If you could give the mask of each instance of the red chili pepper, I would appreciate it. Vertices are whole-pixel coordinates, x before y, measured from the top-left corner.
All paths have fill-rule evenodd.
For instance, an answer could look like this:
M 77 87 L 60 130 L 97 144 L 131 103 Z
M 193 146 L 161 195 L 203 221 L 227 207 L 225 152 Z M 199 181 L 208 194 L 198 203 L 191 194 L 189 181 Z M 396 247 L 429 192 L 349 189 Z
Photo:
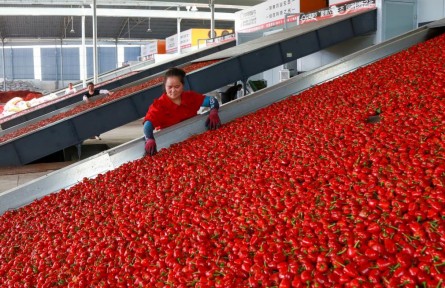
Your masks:
M 303 287 L 309 286 L 338 287 L 413 287 L 418 284 L 436 288 L 445 282 L 445 230 L 444 215 L 445 126 L 443 67 L 445 56 L 445 35 L 441 35 L 412 48 L 333 80 L 226 124 L 220 129 L 198 135 L 159 151 L 156 156 L 138 159 L 91 179 L 84 178 L 75 185 L 35 201 L 29 205 L 0 215 L 0 278 L 4 287 L 94 286 L 125 287 Z M 380 111 L 380 123 L 368 123 L 365 118 Z

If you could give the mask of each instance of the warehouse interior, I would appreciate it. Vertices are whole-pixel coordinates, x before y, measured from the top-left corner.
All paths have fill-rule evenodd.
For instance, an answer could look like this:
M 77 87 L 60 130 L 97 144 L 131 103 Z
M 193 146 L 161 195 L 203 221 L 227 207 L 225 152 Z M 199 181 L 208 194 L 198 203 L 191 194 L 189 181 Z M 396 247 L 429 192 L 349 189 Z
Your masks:
M 48 238 L 66 248 L 82 242 L 79 255 L 62 252 L 63 256 L 15 272 L 9 269 L 15 256 L 29 248 L 4 248 L 6 257 L 0 259 L 0 276 L 10 283 L 77 285 L 133 285 L 141 287 L 276 287 L 333 286 L 351 283 L 351 287 L 397 286 L 442 287 L 444 279 L 444 196 L 443 101 L 445 91 L 440 83 L 445 26 L 445 0 L 364 0 L 336 1 L 272 0 L 122 1 L 106 0 L 62 1 L 10 0 L 0 4 L 1 72 L 4 93 L 18 90 L 13 83 L 31 83 L 37 97 L 2 104 L 6 113 L 0 119 L 0 213 L 10 217 L 46 209 L 50 202 L 74 203 L 80 194 L 81 201 L 55 211 L 76 225 Z M 198 114 L 174 125 L 154 131 L 157 155 L 148 155 L 142 126 L 148 108 L 166 91 L 164 73 L 173 66 L 187 71 L 183 87 L 215 98 L 221 104 L 216 110 L 222 125 L 214 131 L 205 126 L 213 109 L 200 109 Z M 108 227 L 97 234 L 112 234 L 102 241 L 87 227 L 98 219 Z M 224 91 L 240 83 L 242 88 L 233 101 L 222 103 Z M 106 93 L 85 104 L 88 82 Z M 6 236 L 14 233 L 0 225 L 0 240 L 11 245 Z M 107 207 L 96 214 L 88 212 L 97 202 Z M 66 94 L 67 83 L 72 83 L 77 92 Z M 36 277 L 53 266 L 52 276 Z M 88 209 L 71 212 L 87 203 Z M 69 234 L 67 242 L 56 240 Z M 425 75 L 432 79 L 427 86 Z

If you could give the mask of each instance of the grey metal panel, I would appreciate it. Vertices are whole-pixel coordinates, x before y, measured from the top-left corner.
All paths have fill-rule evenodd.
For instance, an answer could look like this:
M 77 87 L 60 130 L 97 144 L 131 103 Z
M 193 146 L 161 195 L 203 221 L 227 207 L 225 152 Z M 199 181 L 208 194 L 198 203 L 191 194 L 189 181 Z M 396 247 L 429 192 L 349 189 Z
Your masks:
M 284 55 L 285 59 L 289 62 L 318 51 L 321 49 L 319 43 L 318 38 L 316 32 L 311 32 L 302 35 L 298 37 L 286 40 L 280 43 L 281 50 L 281 54 Z
M 22 162 L 14 146 L 15 146 L 14 143 L 9 143 L 4 146 L 6 147 L 2 147 L 0 156 L 1 162 L 2 162 L 4 166 L 16 166 L 17 164 Z
M 371 31 L 375 31 L 377 28 L 377 10 L 374 10 L 369 13 L 362 14 L 358 16 L 351 19 L 352 21 L 353 28 L 355 36 L 356 35 L 360 35 L 368 33 Z
M 0 65 L 2 76 L 3 74 L 3 65 L 6 65 L 5 69 L 6 71 L 5 72 L 7 79 L 12 79 L 13 73 L 12 55 L 13 51 L 11 47 L 5 47 L 5 63 L 3 63 L 3 57 L 0 57 L 0 61 L 1 65 Z M 4 76 L 1 77 L 4 78 Z
M 2 52 L 3 48 L 1 46 L 0 49 L 0 74 L 2 77 L 0 78 L 6 78 L 4 74 L 3 65 L 3 59 Z
M 389 39 L 416 28 L 417 24 L 417 4 L 413 1 L 407 1 L 405 2 L 388 0 L 383 2 L 384 6 L 382 10 L 383 16 L 383 40 Z
M 279 45 L 272 45 L 249 53 L 239 56 L 240 60 L 241 66 L 245 75 L 250 76 L 278 66 L 281 64 L 285 63 L 282 56 Z
M 12 56 L 13 56 L 12 63 L 13 61 L 13 79 L 34 79 L 34 73 L 33 52 L 33 48 L 14 48 Z
M 133 102 L 133 106 L 136 107 L 138 117 L 143 117 L 146 113 L 149 106 L 153 101 L 153 100 L 161 95 L 163 91 L 163 89 L 162 85 L 158 85 L 153 87 L 149 90 L 144 92 L 135 94 L 131 99 Z
M 86 47 L 86 51 L 87 65 L 87 77 L 93 77 L 93 48 L 91 47 Z
M 433 28 L 444 27 L 445 25 L 445 18 L 443 19 L 426 24 L 428 27 Z
M 56 48 L 42 48 L 40 49 L 41 59 L 41 66 L 42 80 L 58 80 L 60 76 L 59 75 L 59 65 L 58 61 L 60 52 L 60 49 Z
M 141 48 L 139 47 L 124 47 L 124 61 L 137 61 L 139 55 L 140 56 L 141 54 Z
M 258 31 L 256 32 L 242 33 L 238 33 L 237 35 L 237 39 L 238 45 L 251 41 L 255 39 L 260 38 L 264 36 L 264 31 Z
M 223 124 L 227 122 L 271 104 L 312 86 L 332 79 L 395 53 L 440 34 L 439 30 L 432 32 L 427 29 L 417 29 L 417 30 L 383 43 L 368 48 L 338 60 L 330 64 L 317 69 L 294 77 L 288 80 L 223 105 L 220 109 L 220 114 Z M 29 183 L 8 191 L 0 193 L 0 215 L 10 209 L 14 209 L 30 203 L 32 200 L 70 186 L 85 177 L 91 178 L 117 167 L 122 164 L 142 157 L 144 142 L 142 137 L 99 154 L 35 180 Z M 204 131 L 203 122 L 208 115 L 200 115 L 163 130 L 155 134 L 159 150 L 165 148 L 174 143 L 181 141 L 190 136 L 198 134 Z
M 187 75 L 187 84 L 190 89 L 203 93 L 211 91 L 228 83 L 243 79 L 244 75 L 239 58 L 232 58 L 221 62 L 207 67 L 206 68 L 204 73 L 191 73 Z
M 79 80 L 80 78 L 80 57 L 79 48 L 63 48 L 62 52 L 63 56 L 63 79 L 66 80 Z
M 103 73 L 117 68 L 117 61 L 116 48 L 114 47 L 99 47 L 98 50 L 99 69 L 99 73 Z
M 18 138 L 13 142 L 16 148 L 16 152 L 21 160 L 22 164 L 26 164 L 55 152 L 59 151 L 76 143 L 76 142 L 80 142 L 75 130 L 70 120 L 59 122 L 44 129 L 39 130 L 34 133 L 28 134 L 23 137 Z M 3 144 L 0 147 L 1 154 L 3 154 Z M 4 166 L 3 162 L 0 160 L 0 164 Z
M 96 109 L 90 110 L 72 119 L 73 124 L 78 132 L 80 139 L 86 139 L 92 136 L 97 135 L 103 132 L 108 131 L 133 121 L 139 117 L 138 112 L 131 99 L 132 98 L 123 98 L 118 101 L 112 102 L 107 105 L 103 105 L 100 109 Z
M 352 25 L 352 21 L 344 21 L 338 22 L 331 26 L 327 26 L 322 28 L 318 30 L 318 35 L 320 43 L 320 47 L 323 49 L 336 44 L 353 37 L 354 33 Z
M 0 70 L 1 74 L 0 75 L 2 75 L 2 78 L 6 78 L 3 71 L 3 47 L 0 47 Z

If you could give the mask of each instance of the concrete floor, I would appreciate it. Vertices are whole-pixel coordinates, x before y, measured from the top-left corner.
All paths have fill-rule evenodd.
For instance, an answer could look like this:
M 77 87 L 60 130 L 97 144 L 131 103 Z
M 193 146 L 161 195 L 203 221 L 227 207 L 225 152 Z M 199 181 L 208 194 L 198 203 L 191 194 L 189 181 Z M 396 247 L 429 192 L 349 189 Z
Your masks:
M 34 179 L 42 177 L 51 172 L 63 168 L 75 162 L 73 161 L 66 162 L 46 163 L 24 165 L 20 167 L 10 167 L 0 168 L 0 193 L 11 189 L 28 182 Z M 102 134 L 100 136 L 102 140 L 91 139 L 84 141 L 82 149 L 84 152 L 92 149 L 88 149 L 88 145 L 95 145 L 104 144 L 111 148 L 143 136 L 143 132 L 142 119 L 141 119 Z M 85 153 L 81 156 L 92 156 Z

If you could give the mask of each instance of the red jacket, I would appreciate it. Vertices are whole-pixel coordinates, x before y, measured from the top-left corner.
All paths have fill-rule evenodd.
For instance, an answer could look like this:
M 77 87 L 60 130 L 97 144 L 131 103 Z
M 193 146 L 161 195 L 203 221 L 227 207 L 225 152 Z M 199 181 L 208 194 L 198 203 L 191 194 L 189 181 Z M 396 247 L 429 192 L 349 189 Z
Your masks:
M 197 115 L 197 113 L 201 106 L 204 100 L 205 96 L 196 92 L 192 91 L 184 91 L 181 96 L 181 103 L 182 104 L 178 105 L 172 102 L 165 93 L 164 93 L 150 105 L 145 117 L 144 122 L 148 120 L 153 124 L 153 127 L 162 129 L 173 125 Z

